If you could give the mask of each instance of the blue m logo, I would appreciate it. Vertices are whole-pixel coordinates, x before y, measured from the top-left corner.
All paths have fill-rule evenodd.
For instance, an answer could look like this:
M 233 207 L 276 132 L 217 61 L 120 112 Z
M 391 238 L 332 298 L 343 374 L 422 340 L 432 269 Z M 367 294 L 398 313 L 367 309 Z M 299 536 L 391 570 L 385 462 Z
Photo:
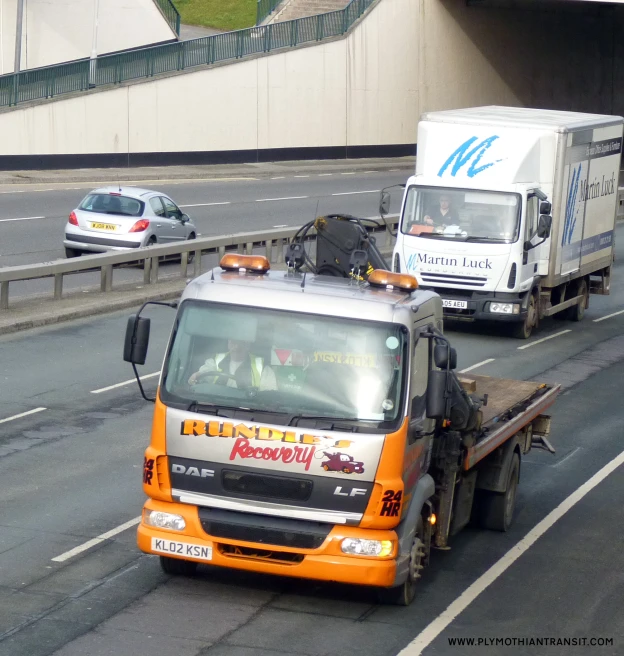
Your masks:
M 471 178 L 494 165 L 502 160 L 501 159 L 478 166 L 479 163 L 487 150 L 492 146 L 493 142 L 499 138 L 498 135 L 493 135 L 474 145 L 478 137 L 471 137 L 452 153 L 440 169 L 438 173 L 438 177 L 442 177 L 446 170 L 451 167 L 450 175 L 455 177 L 458 172 L 470 163 L 466 172 L 467 176 Z

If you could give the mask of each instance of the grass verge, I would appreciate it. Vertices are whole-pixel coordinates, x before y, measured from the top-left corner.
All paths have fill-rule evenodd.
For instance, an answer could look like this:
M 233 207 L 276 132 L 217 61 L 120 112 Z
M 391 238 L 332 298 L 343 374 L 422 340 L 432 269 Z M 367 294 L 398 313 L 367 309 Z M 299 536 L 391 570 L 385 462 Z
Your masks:
M 257 0 L 173 0 L 181 16 L 181 22 L 185 24 L 203 26 L 228 31 L 246 28 L 255 25 Z

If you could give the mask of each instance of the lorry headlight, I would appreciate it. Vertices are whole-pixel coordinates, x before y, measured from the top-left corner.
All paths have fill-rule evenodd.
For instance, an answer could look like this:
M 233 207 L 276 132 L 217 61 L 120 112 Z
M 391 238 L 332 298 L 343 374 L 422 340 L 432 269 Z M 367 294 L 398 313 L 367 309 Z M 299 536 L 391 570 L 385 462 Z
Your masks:
M 384 557 L 389 556 L 393 550 L 393 542 L 389 540 L 373 540 L 354 538 L 346 538 L 342 540 L 341 548 L 343 553 L 351 555 L 358 555 Z
M 160 511 L 146 510 L 144 516 L 144 520 L 146 524 L 154 527 L 180 531 L 185 529 L 186 525 L 184 518 L 179 515 Z
M 489 310 L 491 313 L 508 314 L 519 314 L 519 304 L 510 303 L 506 303 L 492 302 L 489 306 Z

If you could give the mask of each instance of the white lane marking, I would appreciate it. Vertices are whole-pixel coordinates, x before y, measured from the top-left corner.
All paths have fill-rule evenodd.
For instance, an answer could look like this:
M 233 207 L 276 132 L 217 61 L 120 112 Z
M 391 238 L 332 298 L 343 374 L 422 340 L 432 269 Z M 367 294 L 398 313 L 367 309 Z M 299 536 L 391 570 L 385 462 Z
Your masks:
M 44 219 L 47 217 L 41 216 L 35 216 L 33 217 L 14 218 L 6 219 L 0 219 L 0 222 L 7 222 L 24 221 L 40 219 Z
M 281 228 L 288 227 L 287 224 L 282 224 L 278 225 L 274 225 L 273 228 Z
M 593 322 L 600 322 L 602 321 L 624 313 L 624 310 L 621 310 L 608 315 L 606 315 L 597 319 L 594 319 Z
M 285 176 L 279 176 L 270 178 L 272 180 L 286 179 L 285 178 Z
M 410 643 L 400 652 L 397 656 L 419 656 L 435 639 L 443 631 L 483 592 L 499 577 L 543 535 L 560 519 L 594 488 L 605 479 L 616 469 L 624 463 L 624 451 L 616 457 L 570 495 L 544 518 L 501 558 L 472 584 L 440 615 L 435 619 Z
M 342 172 L 341 175 L 355 175 L 355 172 Z
M 460 371 L 458 372 L 461 373 L 465 373 L 484 365 L 494 361 L 496 360 L 494 358 L 490 358 L 485 360 L 471 366 Z
M 44 407 L 39 407 L 32 410 L 28 411 L 6 418 L 0 420 L 0 424 L 4 423 L 20 418 L 40 412 L 48 409 Z
M 102 388 L 96 390 L 92 390 L 91 393 L 98 394 L 104 392 L 130 384 L 136 381 L 136 378 L 134 378 L 129 380 Z M 160 375 L 160 371 L 141 376 L 140 379 L 142 380 L 154 377 Z
M 226 202 L 217 202 L 205 203 L 193 204 L 179 205 L 180 208 L 195 207 L 209 206 L 224 205 L 228 205 L 232 203 L 228 201 Z
M 296 175 L 292 177 L 296 178 L 308 178 L 311 176 L 309 175 Z
M 264 202 L 279 201 L 288 200 L 301 199 L 305 199 L 309 197 L 307 196 L 298 196 L 296 197 L 292 197 L 272 198 L 260 199 L 256 199 L 256 202 Z
M 366 171 L 363 173 L 377 173 L 378 171 L 373 170 L 371 171 Z
M 323 174 L 318 174 L 318 177 L 324 177 L 330 176 L 334 175 L 331 173 L 321 173 Z
M 562 335 L 571 332 L 571 329 L 567 329 L 543 338 L 524 345 L 516 348 L 518 348 L 518 350 L 522 350 L 544 342 Z
M 4 191 L 0 192 L 2 194 L 21 193 L 26 193 L 26 190 L 12 190 L 10 191 Z M 33 190 L 36 191 L 40 191 L 38 190 Z
M 141 515 L 120 525 L 115 528 L 96 537 L 58 556 L 50 559 L 55 562 L 63 562 L 104 541 L 120 533 L 137 524 L 141 521 Z
M 364 191 L 363 191 L 341 192 L 332 194 L 332 196 L 354 195 L 358 194 L 362 194 L 379 193 L 380 190 L 366 190 Z

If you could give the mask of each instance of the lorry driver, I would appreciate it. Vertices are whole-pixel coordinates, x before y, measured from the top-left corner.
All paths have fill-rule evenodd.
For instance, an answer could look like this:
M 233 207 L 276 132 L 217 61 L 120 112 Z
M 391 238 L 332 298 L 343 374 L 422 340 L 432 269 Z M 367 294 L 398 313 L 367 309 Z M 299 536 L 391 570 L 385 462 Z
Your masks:
M 212 358 L 208 358 L 198 370 L 189 377 L 188 381 L 189 385 L 194 385 L 203 380 L 216 384 L 226 385 L 230 387 L 241 388 L 255 387 L 262 391 L 277 390 L 277 383 L 275 373 L 270 366 L 264 364 L 264 358 L 251 354 L 251 342 L 229 339 L 227 353 L 218 353 Z M 227 375 L 221 376 L 217 375 L 213 377 L 206 375 L 213 372 L 222 372 Z
M 451 198 L 447 195 L 441 195 L 439 198 L 439 204 L 424 217 L 425 224 L 430 225 L 434 225 L 438 227 L 443 227 L 458 223 L 459 219 L 457 212 L 451 206 Z

